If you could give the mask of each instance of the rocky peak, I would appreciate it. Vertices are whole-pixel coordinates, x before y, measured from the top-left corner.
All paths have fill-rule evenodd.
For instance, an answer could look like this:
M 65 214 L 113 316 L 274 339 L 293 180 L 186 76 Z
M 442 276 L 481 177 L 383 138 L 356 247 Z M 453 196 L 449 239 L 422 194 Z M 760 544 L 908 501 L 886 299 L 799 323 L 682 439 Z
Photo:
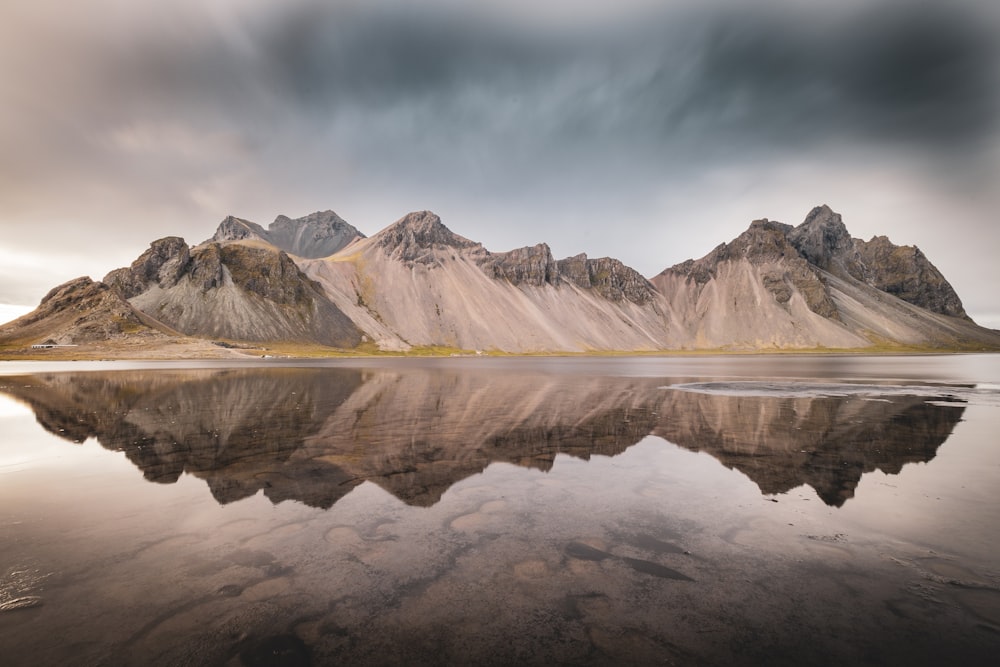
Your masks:
M 293 219 L 280 214 L 266 230 L 256 223 L 232 216 L 227 216 L 220 224 L 215 233 L 206 243 L 213 242 L 223 243 L 246 240 L 259 240 L 270 244 L 281 250 L 303 258 L 317 258 L 329 256 L 345 247 L 358 238 L 364 238 L 363 234 L 331 210 L 315 212 L 301 218 Z
M 190 261 L 190 252 L 184 238 L 173 236 L 157 240 L 128 267 L 115 270 L 106 275 L 103 282 L 119 292 L 124 299 L 129 299 L 141 293 L 154 283 L 162 288 L 167 289 L 175 285 L 184 273 Z
M 315 212 L 301 218 L 293 219 L 280 214 L 269 226 L 266 240 L 285 251 L 303 258 L 317 258 L 329 256 L 344 248 L 356 239 L 365 238 L 362 233 L 331 210 Z
M 664 274 L 680 275 L 701 285 L 706 284 L 716 277 L 719 264 L 731 261 L 746 261 L 761 268 L 761 279 L 764 287 L 770 292 L 777 303 L 784 305 L 788 303 L 795 290 L 801 294 L 810 310 L 824 317 L 839 319 L 835 305 L 815 268 L 806 260 L 790 238 L 795 232 L 791 225 L 765 219 L 754 220 L 747 230 L 728 244 L 721 244 L 701 259 L 689 260 L 665 270 Z M 817 207 L 810 215 L 816 214 L 820 225 L 825 224 L 822 219 L 825 215 L 828 222 L 839 223 L 839 216 L 825 207 Z
M 857 279 L 861 278 L 861 270 L 858 257 L 855 251 L 854 242 L 842 220 L 841 215 L 834 212 L 826 204 L 812 209 L 803 222 L 788 233 L 789 240 L 803 257 L 813 265 L 836 274 L 847 274 Z
M 432 264 L 437 261 L 432 251 L 443 248 L 466 249 L 482 249 L 481 245 L 454 233 L 445 226 L 437 215 L 429 211 L 411 212 L 376 235 L 377 245 L 390 255 L 407 262 Z
M 788 234 L 792 230 L 791 226 L 764 218 L 753 221 L 748 229 L 733 241 L 725 246 L 720 254 L 719 260 L 745 258 L 755 264 L 778 261 L 784 258 L 793 258 L 798 256 L 798 252 L 788 240 Z
M 210 241 L 217 242 L 224 242 L 251 239 L 267 240 L 267 233 L 259 224 L 230 215 L 225 218 L 220 224 Z
M 764 218 L 752 222 L 748 229 L 731 242 L 721 244 L 699 260 L 688 260 L 667 269 L 664 273 L 671 272 L 686 275 L 700 284 L 706 283 L 716 275 L 716 268 L 719 263 L 726 261 L 747 260 L 754 264 L 772 263 L 785 259 L 794 259 L 799 257 L 799 252 L 790 242 L 788 236 L 792 230 L 791 226 Z

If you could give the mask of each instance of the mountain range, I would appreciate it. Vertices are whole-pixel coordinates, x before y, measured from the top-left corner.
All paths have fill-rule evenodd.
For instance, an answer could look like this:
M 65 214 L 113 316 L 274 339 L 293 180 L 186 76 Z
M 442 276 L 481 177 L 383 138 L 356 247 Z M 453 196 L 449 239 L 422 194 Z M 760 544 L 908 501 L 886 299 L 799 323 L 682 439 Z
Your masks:
M 0 328 L 0 349 L 10 352 L 41 344 L 97 346 L 103 351 L 153 348 L 193 340 L 229 347 L 282 343 L 343 350 L 408 352 L 416 348 L 517 353 L 694 350 L 884 349 L 892 348 L 1000 349 L 1000 332 L 978 326 L 968 317 L 953 287 L 917 247 L 896 245 L 882 235 L 867 241 L 852 238 L 838 213 L 819 205 L 797 227 L 765 219 L 753 221 L 745 232 L 704 256 L 677 264 L 648 279 L 616 259 L 577 256 L 556 260 L 546 243 L 499 253 L 453 232 L 430 211 L 412 212 L 369 238 L 329 210 L 294 219 L 279 215 L 268 228 L 229 215 L 210 239 L 191 247 L 180 237 L 159 238 L 129 266 L 110 271 L 99 283 L 82 277 L 52 289 L 35 311 Z

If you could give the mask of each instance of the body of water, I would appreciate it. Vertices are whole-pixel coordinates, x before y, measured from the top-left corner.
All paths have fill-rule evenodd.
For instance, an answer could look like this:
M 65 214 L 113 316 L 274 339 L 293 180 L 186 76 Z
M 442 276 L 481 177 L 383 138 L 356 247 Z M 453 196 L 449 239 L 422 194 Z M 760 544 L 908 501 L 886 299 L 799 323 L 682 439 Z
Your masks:
M 1000 643 L 1000 355 L 878 356 L 771 356 L 664 358 L 383 359 L 328 362 L 6 364 L 0 367 L 0 659 L 3 665 L 376 665 L 463 664 L 885 665 L 994 664 Z

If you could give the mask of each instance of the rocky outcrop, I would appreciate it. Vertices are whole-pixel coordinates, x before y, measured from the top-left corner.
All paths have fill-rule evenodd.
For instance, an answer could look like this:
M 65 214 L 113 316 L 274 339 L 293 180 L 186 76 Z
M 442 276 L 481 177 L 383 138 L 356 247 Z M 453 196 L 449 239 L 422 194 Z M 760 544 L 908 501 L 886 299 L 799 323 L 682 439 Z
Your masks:
M 80 277 L 52 289 L 42 300 L 34 311 L 0 328 L 0 341 L 18 340 L 33 344 L 75 345 L 85 343 L 118 339 L 132 335 L 156 336 L 173 333 L 136 310 L 115 290 L 101 282 L 96 282 L 87 277 Z
M 306 216 L 294 219 L 279 214 L 266 230 L 258 224 L 232 216 L 225 218 L 210 241 L 222 243 L 245 240 L 256 240 L 268 243 L 295 256 L 305 258 L 317 258 L 329 256 L 348 246 L 357 239 L 364 238 L 363 234 L 331 210 L 315 212 Z
M 490 253 L 480 262 L 483 269 L 490 277 L 500 280 L 505 280 L 514 285 L 527 285 L 540 286 L 547 285 L 558 286 L 560 282 L 559 270 L 548 245 L 541 243 L 534 246 L 521 248 L 502 253 Z
M 877 236 L 866 242 L 855 239 L 855 246 L 861 265 L 861 278 L 868 284 L 882 291 L 908 302 L 934 312 L 971 321 L 965 311 L 961 300 L 953 288 L 940 272 L 916 246 L 897 246 L 884 236 Z
M 296 256 L 306 258 L 317 258 L 329 256 L 348 246 L 358 239 L 365 238 L 364 234 L 345 221 L 333 211 L 328 210 L 313 213 L 297 219 L 292 219 L 280 214 L 268 228 L 268 239 L 274 245 Z
M 589 259 L 586 254 L 580 254 L 557 262 L 561 277 L 580 287 L 593 290 L 606 299 L 613 301 L 627 300 L 643 306 L 656 298 L 656 291 L 652 284 L 636 271 L 616 259 L 606 258 Z
M 154 283 L 165 289 L 174 286 L 187 269 L 190 261 L 190 253 L 186 242 L 181 237 L 167 237 L 153 242 L 147 250 L 128 267 L 111 271 L 102 281 L 115 289 L 126 299 L 132 298 L 145 290 L 149 285 Z

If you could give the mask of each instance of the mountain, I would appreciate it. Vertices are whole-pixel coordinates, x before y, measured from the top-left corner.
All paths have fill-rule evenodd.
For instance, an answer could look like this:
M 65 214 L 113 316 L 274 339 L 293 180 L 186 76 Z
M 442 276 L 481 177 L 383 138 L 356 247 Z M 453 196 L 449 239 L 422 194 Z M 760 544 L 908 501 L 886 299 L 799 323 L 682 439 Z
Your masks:
M 291 342 L 350 349 L 364 342 L 386 351 L 406 351 L 416 347 L 513 352 L 911 348 L 1000 349 L 1000 333 L 977 326 L 968 316 L 956 291 L 917 247 L 895 245 L 882 235 L 865 241 L 851 237 L 839 214 L 819 205 L 797 227 L 765 219 L 753 221 L 745 232 L 704 256 L 672 266 L 649 280 L 617 259 L 577 256 L 557 260 L 546 243 L 497 253 L 448 229 L 434 212 L 412 212 L 368 238 L 329 210 L 294 219 L 281 215 L 267 228 L 233 216 L 224 219 L 211 239 L 191 248 L 178 236 L 157 240 L 130 266 L 112 271 L 92 288 L 105 300 L 43 302 L 38 310 L 0 330 L 0 344 L 7 347 L 54 337 L 117 340 L 132 334 L 117 324 L 125 316 L 164 336 L 179 335 L 253 343 Z M 85 330 L 67 334 L 67 321 L 80 319 Z
M 256 223 L 231 216 L 225 218 L 210 241 L 222 243 L 239 240 L 249 239 L 263 241 L 293 255 L 304 258 L 316 258 L 328 256 L 346 247 L 356 240 L 364 238 L 363 234 L 332 211 L 328 210 L 310 214 L 293 220 L 281 214 L 270 224 L 267 230 Z
M 308 279 L 284 251 L 256 241 L 206 242 L 190 250 L 180 237 L 168 237 L 154 242 L 131 266 L 110 272 L 102 281 L 136 308 L 186 335 L 247 341 L 290 341 L 316 343 L 336 347 L 353 347 L 361 342 L 361 332 L 327 297 L 319 285 Z
M 408 214 L 389 227 L 331 257 L 299 262 L 304 272 L 321 285 L 336 305 L 383 349 L 404 350 L 411 346 L 436 345 L 467 349 L 511 351 L 654 350 L 660 348 L 666 323 L 653 287 L 635 271 L 614 260 L 575 259 L 574 268 L 565 275 L 546 244 L 496 254 L 448 229 L 435 214 L 424 211 Z
M 881 236 L 866 242 L 851 237 L 838 214 L 823 205 L 812 210 L 801 225 L 795 227 L 765 219 L 754 221 L 748 230 L 729 243 L 721 244 L 704 257 L 672 266 L 650 280 L 672 309 L 675 339 L 681 347 L 754 349 L 761 348 L 861 348 L 879 344 L 956 348 L 972 346 L 996 348 L 1000 340 L 999 333 L 979 327 L 969 318 L 953 288 L 917 247 L 896 246 Z

